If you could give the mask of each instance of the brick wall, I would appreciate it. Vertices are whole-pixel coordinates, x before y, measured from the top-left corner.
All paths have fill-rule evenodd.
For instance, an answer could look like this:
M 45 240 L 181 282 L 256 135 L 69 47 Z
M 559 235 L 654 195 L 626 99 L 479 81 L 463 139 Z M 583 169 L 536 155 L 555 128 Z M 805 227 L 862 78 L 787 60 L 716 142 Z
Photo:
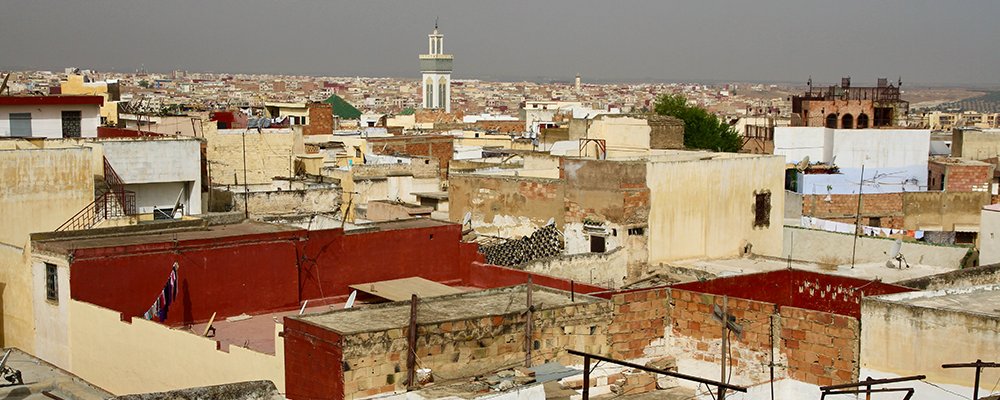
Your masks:
M 803 195 L 803 215 L 845 223 L 854 224 L 858 209 L 858 196 L 845 194 L 839 195 Z M 899 229 L 904 227 L 903 198 L 903 193 L 885 193 L 883 194 L 866 194 L 862 195 L 861 214 L 861 225 L 871 225 L 869 218 L 876 217 L 880 218 L 880 227 L 895 228 Z
M 723 296 L 719 296 L 675 289 L 670 289 L 673 306 L 669 314 L 672 321 L 671 334 L 674 338 L 675 351 L 679 351 L 682 356 L 709 363 L 720 364 L 721 360 L 722 326 L 720 321 L 714 318 L 714 305 L 722 309 Z M 727 311 L 736 318 L 736 322 L 744 329 L 742 335 L 730 334 L 731 360 L 729 364 L 733 369 L 733 376 L 748 377 L 753 383 L 768 380 L 771 343 L 770 318 L 775 309 L 775 304 L 735 298 L 729 298 Z M 776 358 L 780 357 L 781 348 L 779 339 L 775 336 L 775 350 Z M 776 370 L 776 377 L 785 375 Z
M 613 317 L 607 333 L 610 356 L 615 358 L 630 359 L 642 357 L 645 351 L 657 352 L 664 350 L 653 344 L 664 336 L 665 329 L 670 320 L 670 296 L 669 291 L 666 287 L 649 290 L 615 294 L 612 298 L 613 310 Z
M 309 123 L 304 128 L 303 135 L 311 135 L 332 134 L 333 130 L 333 113 L 331 104 L 325 103 L 314 102 L 307 105 L 308 113 L 308 119 Z
M 784 351 L 787 355 L 787 366 L 788 376 L 799 381 L 820 385 L 827 385 L 857 381 L 858 375 L 860 344 L 860 323 L 856 318 L 790 307 L 780 307 L 781 323 L 781 337 Z
M 426 156 L 438 161 L 439 175 L 442 179 L 447 179 L 449 164 L 453 156 L 454 148 L 454 138 L 450 136 L 436 135 L 415 135 L 413 136 L 400 136 L 381 138 L 372 138 L 368 139 L 369 148 L 373 153 L 383 155 L 397 155 Z
M 824 385 L 854 381 L 858 376 L 860 326 L 858 320 L 852 317 L 791 307 L 780 307 L 770 303 L 729 297 L 728 310 L 743 330 L 742 334 L 730 336 L 733 375 L 747 378 L 754 383 L 769 380 L 772 339 L 774 348 L 775 378 L 789 377 L 809 384 Z M 700 293 L 671 288 L 672 308 L 669 315 L 672 321 L 673 348 L 683 356 L 719 365 L 721 357 L 721 322 L 713 317 L 715 305 L 722 309 L 722 296 Z
M 993 174 L 993 165 L 948 165 L 946 174 L 944 191 L 973 192 L 989 192 Z

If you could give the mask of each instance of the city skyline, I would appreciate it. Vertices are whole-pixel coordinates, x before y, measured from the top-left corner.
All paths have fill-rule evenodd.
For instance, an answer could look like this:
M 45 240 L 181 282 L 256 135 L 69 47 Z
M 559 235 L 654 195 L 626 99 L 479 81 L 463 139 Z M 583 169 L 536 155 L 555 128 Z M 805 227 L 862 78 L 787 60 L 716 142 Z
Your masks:
M 423 51 L 436 17 L 449 40 L 444 49 L 456 55 L 455 79 L 570 81 L 579 72 L 586 82 L 687 81 L 803 82 L 811 76 L 816 83 L 836 82 L 840 76 L 851 76 L 859 83 L 902 76 L 904 84 L 997 85 L 989 67 L 1000 61 L 1000 45 L 989 39 L 1000 34 L 1000 30 L 988 21 L 1000 8 L 995 2 L 977 1 L 949 4 L 890 1 L 877 4 L 855 1 L 833 3 L 773 1 L 762 4 L 731 4 L 719 1 L 695 4 L 630 3 L 624 6 L 591 2 L 554 1 L 541 3 L 469 4 L 445 1 L 414 3 L 369 2 L 340 4 L 306 1 L 276 3 L 219 1 L 185 4 L 104 0 L 93 4 L 12 1 L 0 21 L 12 34 L 0 46 L 2 53 L 19 55 L 3 62 L 3 69 L 60 69 L 67 66 L 128 72 L 142 66 L 153 71 L 183 70 L 263 74 L 415 78 L 420 75 L 414 56 Z

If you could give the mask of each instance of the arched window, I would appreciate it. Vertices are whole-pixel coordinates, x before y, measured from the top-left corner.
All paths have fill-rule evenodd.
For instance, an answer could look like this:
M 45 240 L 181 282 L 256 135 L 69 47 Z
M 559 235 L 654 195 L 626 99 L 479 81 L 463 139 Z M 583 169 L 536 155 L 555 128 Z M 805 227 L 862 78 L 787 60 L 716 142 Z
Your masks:
M 844 129 L 853 129 L 854 127 L 854 119 L 852 115 L 848 113 L 849 114 L 844 114 L 842 118 L 841 119 L 841 128 Z
M 860 129 L 865 129 L 869 127 L 869 118 L 866 113 L 861 113 L 857 118 L 857 128 Z
M 833 113 L 827 115 L 826 120 L 825 126 L 828 128 L 837 128 L 837 124 L 838 120 L 837 115 Z
M 429 76 L 425 82 L 424 103 L 424 107 L 430 109 L 428 108 L 433 108 L 432 98 L 433 90 L 433 84 L 432 80 Z

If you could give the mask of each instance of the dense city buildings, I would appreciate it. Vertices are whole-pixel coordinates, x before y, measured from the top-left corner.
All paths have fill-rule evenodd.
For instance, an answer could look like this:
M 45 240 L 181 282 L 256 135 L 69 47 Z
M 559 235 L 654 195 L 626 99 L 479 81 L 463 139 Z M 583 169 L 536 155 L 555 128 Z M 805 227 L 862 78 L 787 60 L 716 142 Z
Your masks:
M 1000 315 L 994 304 L 1000 289 L 1000 131 L 988 90 L 906 86 L 874 76 L 875 86 L 803 83 L 590 81 L 578 72 L 541 82 L 477 79 L 477 71 L 456 67 L 437 22 L 409 75 L 393 78 L 199 72 L 113 72 L 85 69 L 4 71 L 0 94 L 0 325 L 2 396 L 99 399 L 591 399 L 792 399 L 898 392 L 922 399 L 972 399 L 1000 378 L 992 355 L 1000 351 Z

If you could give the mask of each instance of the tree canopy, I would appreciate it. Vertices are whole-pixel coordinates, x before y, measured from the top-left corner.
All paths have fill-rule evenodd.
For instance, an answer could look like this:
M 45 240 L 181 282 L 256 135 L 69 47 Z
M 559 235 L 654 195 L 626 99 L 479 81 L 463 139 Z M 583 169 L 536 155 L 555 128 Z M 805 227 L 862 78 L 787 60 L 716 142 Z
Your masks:
M 683 120 L 685 125 L 684 136 L 684 146 L 690 148 L 703 149 L 715 151 L 736 152 L 742 147 L 742 142 L 737 132 L 730 126 L 703 108 L 688 105 L 685 96 L 678 94 L 665 94 L 658 98 L 655 105 L 655 112 L 660 115 L 672 116 Z

